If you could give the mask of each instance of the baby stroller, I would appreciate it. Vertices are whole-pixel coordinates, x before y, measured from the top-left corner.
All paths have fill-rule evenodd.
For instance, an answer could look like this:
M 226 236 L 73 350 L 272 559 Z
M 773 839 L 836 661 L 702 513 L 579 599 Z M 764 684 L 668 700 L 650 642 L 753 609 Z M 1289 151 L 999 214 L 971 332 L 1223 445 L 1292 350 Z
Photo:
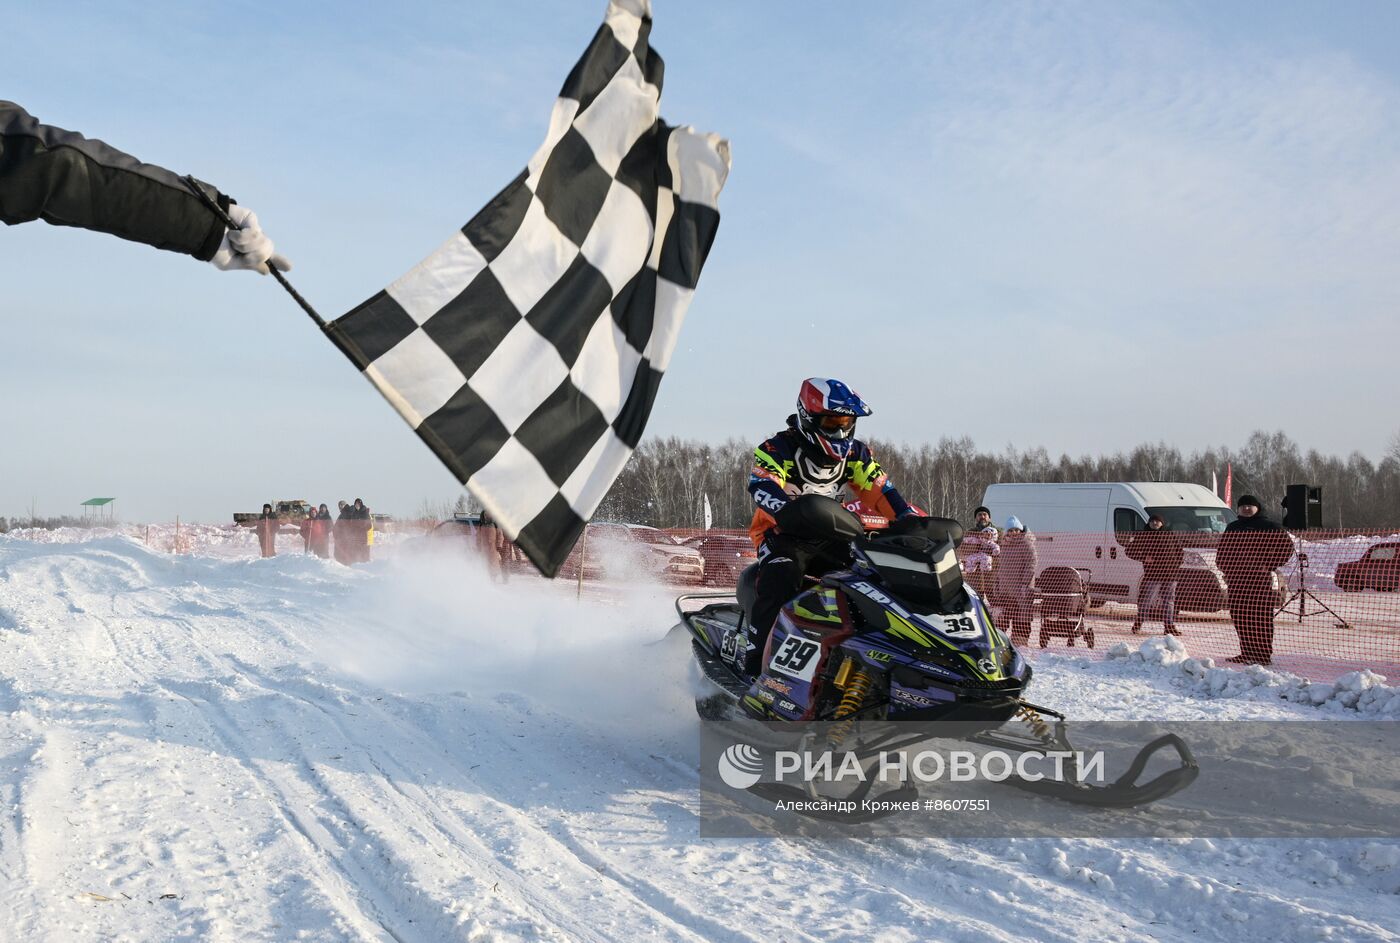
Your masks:
M 1083 638 L 1090 649 L 1095 646 L 1094 628 L 1085 622 L 1085 614 L 1090 604 L 1089 586 L 1091 579 L 1091 569 L 1084 567 L 1068 567 L 1060 566 L 1047 568 L 1035 580 L 1039 591 L 1041 619 L 1039 637 L 1039 647 L 1046 648 L 1051 637 L 1065 637 L 1068 645 L 1074 646 L 1077 638 Z

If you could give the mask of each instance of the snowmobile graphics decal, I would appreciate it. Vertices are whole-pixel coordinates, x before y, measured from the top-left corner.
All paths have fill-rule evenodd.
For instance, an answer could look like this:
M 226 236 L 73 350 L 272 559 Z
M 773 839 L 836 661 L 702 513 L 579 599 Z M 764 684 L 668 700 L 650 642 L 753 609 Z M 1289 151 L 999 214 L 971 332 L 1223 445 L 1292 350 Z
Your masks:
M 912 666 L 928 674 L 938 675 L 951 680 L 957 680 L 959 676 L 953 671 L 947 667 L 935 665 L 928 662 L 920 661 L 913 661 Z
M 923 617 L 915 616 L 889 596 L 865 581 L 854 581 L 846 585 L 884 607 L 884 612 L 888 625 L 885 629 L 886 634 L 909 641 L 925 649 L 945 648 L 951 650 L 988 680 L 1002 680 L 1003 674 L 996 666 L 1004 660 L 1004 646 L 997 634 L 985 631 L 986 620 L 979 607 L 973 606 L 980 618 L 976 623 L 968 613 L 944 618 L 936 616 Z M 940 636 L 947 636 L 962 641 L 972 641 L 985 636 L 992 647 L 992 659 L 982 659 L 992 663 L 992 670 L 986 670 L 956 645 Z
M 794 614 L 808 621 L 838 623 L 842 621 L 839 611 L 835 602 L 834 591 L 827 591 L 831 594 L 817 593 L 805 594 L 792 602 L 792 610 Z M 822 611 L 818 612 L 803 605 L 804 602 L 809 602 L 814 599 L 822 604 Z
M 741 630 L 736 629 L 725 632 L 721 650 L 721 656 L 733 664 L 742 664 L 751 646 L 746 633 Z
M 921 641 L 920 636 L 924 635 L 921 628 L 926 628 L 947 636 L 961 638 L 974 638 L 980 635 L 982 631 L 969 612 L 961 615 L 939 616 L 935 615 L 923 616 L 914 615 L 890 597 L 876 589 L 866 582 L 861 581 L 848 584 L 853 588 L 874 601 L 886 607 L 905 621 L 919 636 L 907 636 L 911 640 L 930 648 L 934 645 Z
M 926 696 L 901 687 L 891 687 L 891 696 L 895 699 L 920 707 L 929 707 L 934 705 L 940 700 L 951 700 L 956 696 L 951 692 L 941 691 L 934 689 L 929 693 L 942 696 L 935 698 Z
M 792 686 L 765 676 L 760 681 L 761 685 L 785 695 L 791 695 L 792 691 Z
M 992 658 L 975 659 L 952 643 L 937 636 L 924 631 L 912 622 L 897 615 L 890 609 L 886 609 L 886 615 L 889 625 L 885 630 L 888 635 L 909 640 L 928 650 L 940 645 L 954 653 L 987 680 L 1002 680 L 1003 675 Z M 994 649 L 993 654 L 1002 660 L 1003 656 L 1000 649 Z

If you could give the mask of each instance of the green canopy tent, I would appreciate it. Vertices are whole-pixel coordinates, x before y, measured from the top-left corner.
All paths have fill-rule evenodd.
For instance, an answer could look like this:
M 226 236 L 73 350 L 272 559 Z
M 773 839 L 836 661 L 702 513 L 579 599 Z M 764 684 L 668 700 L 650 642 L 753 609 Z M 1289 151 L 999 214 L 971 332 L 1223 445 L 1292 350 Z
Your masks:
M 99 520 L 104 519 L 104 508 L 106 512 L 105 519 L 110 520 L 114 519 L 114 505 L 115 498 L 111 497 L 91 498 L 81 503 L 84 518 L 92 517 Z

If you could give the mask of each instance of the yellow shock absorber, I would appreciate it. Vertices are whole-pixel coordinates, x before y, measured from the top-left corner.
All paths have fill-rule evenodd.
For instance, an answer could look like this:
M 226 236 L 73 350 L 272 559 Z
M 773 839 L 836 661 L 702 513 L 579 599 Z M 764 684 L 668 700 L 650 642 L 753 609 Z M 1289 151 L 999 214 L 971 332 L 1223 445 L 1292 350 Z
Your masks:
M 1050 729 L 1038 712 L 1027 705 L 1023 705 L 1018 713 L 1032 729 L 1036 736 L 1048 742 L 1052 737 Z
M 834 719 L 840 721 L 831 730 L 829 740 L 832 746 L 839 746 L 844 740 L 854 723 L 854 715 L 860 710 L 873 683 L 873 677 L 863 668 L 857 668 L 844 691 L 843 696 L 834 714 Z

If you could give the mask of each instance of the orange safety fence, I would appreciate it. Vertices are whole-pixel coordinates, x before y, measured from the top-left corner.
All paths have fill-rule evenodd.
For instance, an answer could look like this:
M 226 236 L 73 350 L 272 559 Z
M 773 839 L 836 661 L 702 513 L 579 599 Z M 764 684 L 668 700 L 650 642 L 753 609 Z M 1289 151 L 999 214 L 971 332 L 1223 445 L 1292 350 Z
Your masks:
M 996 622 L 1032 657 L 1043 648 L 1101 655 L 1120 641 L 1134 646 L 1166 631 L 1169 604 L 1171 624 L 1190 655 L 1222 662 L 1241 654 L 1312 680 L 1330 681 L 1347 672 L 1368 669 L 1400 682 L 1400 531 L 1273 531 L 1224 535 L 1216 532 L 1032 533 L 1018 545 L 1015 536 L 967 534 L 958 551 L 967 582 L 991 604 Z M 657 528 L 631 524 L 590 523 L 557 575 L 598 599 L 643 582 L 673 585 L 678 592 L 731 591 L 743 569 L 757 560 L 746 530 L 732 529 Z M 533 569 L 515 547 L 506 545 L 503 564 L 523 574 Z
M 1168 619 L 1191 655 L 1224 661 L 1242 654 L 1313 680 L 1332 680 L 1349 671 L 1367 669 L 1400 681 L 1400 534 L 1313 530 L 1302 532 L 1184 533 L 1031 533 L 1026 538 L 969 535 L 958 550 L 966 581 L 990 602 L 999 625 L 1032 657 L 1042 648 L 1074 651 L 1101 654 L 1120 641 L 1136 646 L 1150 636 L 1164 634 Z M 739 572 L 757 559 L 745 530 L 659 529 L 635 525 L 591 524 L 560 573 L 563 578 L 597 584 L 646 578 L 713 590 L 732 588 Z

